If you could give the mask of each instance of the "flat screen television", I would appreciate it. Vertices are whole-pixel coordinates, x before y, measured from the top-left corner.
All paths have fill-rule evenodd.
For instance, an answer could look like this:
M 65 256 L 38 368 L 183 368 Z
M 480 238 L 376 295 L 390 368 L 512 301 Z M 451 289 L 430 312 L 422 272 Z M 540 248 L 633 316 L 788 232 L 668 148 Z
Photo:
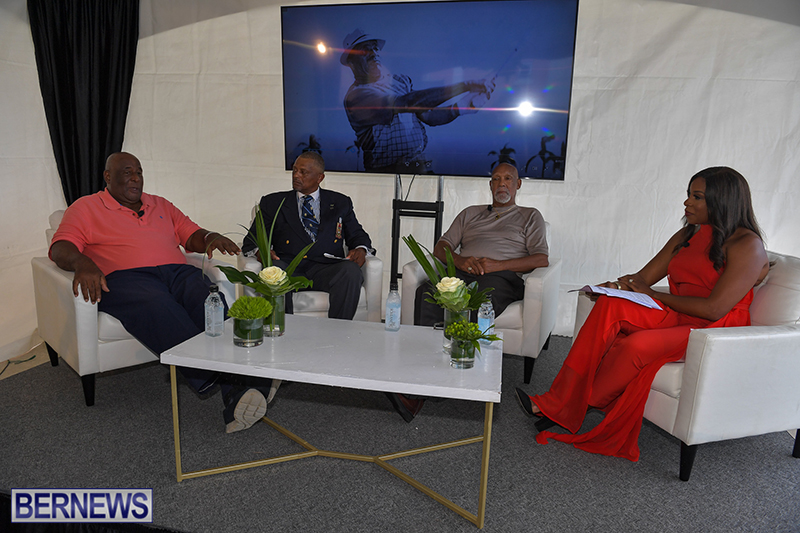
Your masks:
M 319 151 L 326 161 L 326 172 L 423 174 L 486 177 L 499 162 L 513 161 L 522 177 L 552 180 L 564 180 L 578 0 L 478 0 L 282 6 L 282 42 L 285 150 L 287 171 L 301 151 Z

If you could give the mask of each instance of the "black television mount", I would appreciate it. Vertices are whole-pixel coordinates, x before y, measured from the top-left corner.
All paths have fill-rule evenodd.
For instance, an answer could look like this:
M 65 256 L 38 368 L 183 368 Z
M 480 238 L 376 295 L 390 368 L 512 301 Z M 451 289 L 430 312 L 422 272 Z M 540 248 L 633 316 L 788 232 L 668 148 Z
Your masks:
M 397 283 L 398 279 L 402 277 L 402 273 L 398 273 L 399 247 L 401 239 L 400 230 L 401 217 L 434 218 L 434 237 L 433 242 L 435 246 L 442 234 L 443 190 L 444 180 L 441 174 L 438 179 L 438 186 L 437 201 L 431 202 L 408 201 L 402 199 L 402 187 L 400 174 L 395 175 L 395 197 L 393 201 L 391 268 L 390 283 Z

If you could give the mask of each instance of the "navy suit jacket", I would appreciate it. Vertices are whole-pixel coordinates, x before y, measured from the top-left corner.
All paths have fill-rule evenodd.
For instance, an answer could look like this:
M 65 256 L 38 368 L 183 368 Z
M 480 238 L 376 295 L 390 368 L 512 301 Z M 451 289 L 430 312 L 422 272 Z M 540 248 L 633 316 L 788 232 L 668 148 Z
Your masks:
M 310 267 L 309 263 L 332 263 L 338 260 L 324 257 L 325 253 L 344 258 L 344 244 L 351 250 L 362 245 L 372 250 L 371 240 L 356 218 L 351 200 L 348 196 L 330 190 L 320 189 L 320 223 L 316 242 L 297 269 L 303 271 Z M 297 195 L 295 191 L 273 193 L 262 197 L 259 205 L 268 233 L 281 201 L 285 200 L 276 218 L 272 242 L 272 248 L 280 259 L 288 264 L 300 251 L 313 241 L 302 226 L 298 212 Z M 247 252 L 257 248 L 249 234 L 244 241 L 242 249 Z M 255 220 L 248 231 L 251 235 L 256 235 Z

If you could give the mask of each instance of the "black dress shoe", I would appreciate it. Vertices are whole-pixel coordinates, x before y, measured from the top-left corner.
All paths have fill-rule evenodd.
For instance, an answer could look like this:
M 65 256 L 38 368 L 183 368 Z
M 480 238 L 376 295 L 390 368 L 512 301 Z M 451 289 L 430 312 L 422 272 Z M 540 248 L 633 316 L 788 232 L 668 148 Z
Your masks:
M 538 432 L 544 431 L 557 425 L 557 423 L 540 413 L 533 413 L 533 405 L 529 395 L 519 388 L 516 388 L 516 396 L 519 403 L 524 412 L 530 417 L 534 417 L 538 419 L 534 425 Z
M 526 414 L 530 417 L 536 416 L 532 408 L 532 403 L 529 395 L 519 388 L 516 388 L 516 397 L 520 406 Z
M 549 429 L 559 424 L 552 420 L 542 415 L 541 415 L 539 421 L 535 422 L 534 426 L 538 432 L 544 431 Z
M 395 409 L 407 423 L 410 423 L 420 411 L 424 403 L 424 399 L 412 399 L 402 394 L 385 392 L 385 393 Z

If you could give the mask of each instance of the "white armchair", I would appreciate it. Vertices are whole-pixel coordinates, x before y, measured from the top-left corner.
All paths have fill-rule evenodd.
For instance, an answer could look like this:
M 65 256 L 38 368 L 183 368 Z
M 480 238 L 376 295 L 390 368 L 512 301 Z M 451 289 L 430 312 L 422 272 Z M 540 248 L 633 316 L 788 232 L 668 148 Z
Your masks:
M 543 349 L 547 349 L 550 335 L 555 327 L 561 271 L 561 260 L 550 255 L 548 267 L 538 268 L 522 277 L 525 281 L 524 298 L 509 305 L 495 320 L 495 329 L 503 332 L 503 353 L 525 356 L 524 383 L 530 383 L 534 363 Z M 419 262 L 413 261 L 404 265 L 402 275 L 401 324 L 413 324 L 416 289 L 428 279 Z M 548 245 L 552 250 L 550 224 L 546 222 L 546 233 Z
M 97 310 L 97 305 L 85 302 L 82 296 L 74 297 L 72 290 L 73 273 L 62 270 L 47 257 L 32 258 L 32 267 L 39 336 L 45 341 L 52 365 L 57 367 L 59 355 L 81 377 L 86 405 L 91 407 L 94 403 L 96 374 L 159 360 L 157 356 L 130 335 L 116 318 Z M 220 287 L 230 305 L 235 299 L 234 287 L 217 268 L 210 268 L 215 264 L 224 264 L 217 261 L 205 261 L 205 271 Z M 46 232 L 49 243 L 63 216 L 63 211 L 56 211 L 49 219 L 51 226 Z M 203 258 L 202 254 L 186 253 L 188 262 L 200 268 Z
M 667 364 L 659 370 L 652 385 L 644 413 L 646 418 L 681 441 L 680 480 L 688 481 L 699 444 L 800 428 L 800 390 L 797 386 L 797 377 L 800 373 L 800 264 L 799 258 L 769 252 L 768 256 L 773 265 L 765 281 L 756 288 L 754 299 L 750 309 L 752 325 L 747 327 L 698 329 L 691 332 L 684 361 Z M 579 331 L 594 303 L 580 292 L 576 316 L 575 335 Z M 792 455 L 800 459 L 800 430 L 796 437 Z

